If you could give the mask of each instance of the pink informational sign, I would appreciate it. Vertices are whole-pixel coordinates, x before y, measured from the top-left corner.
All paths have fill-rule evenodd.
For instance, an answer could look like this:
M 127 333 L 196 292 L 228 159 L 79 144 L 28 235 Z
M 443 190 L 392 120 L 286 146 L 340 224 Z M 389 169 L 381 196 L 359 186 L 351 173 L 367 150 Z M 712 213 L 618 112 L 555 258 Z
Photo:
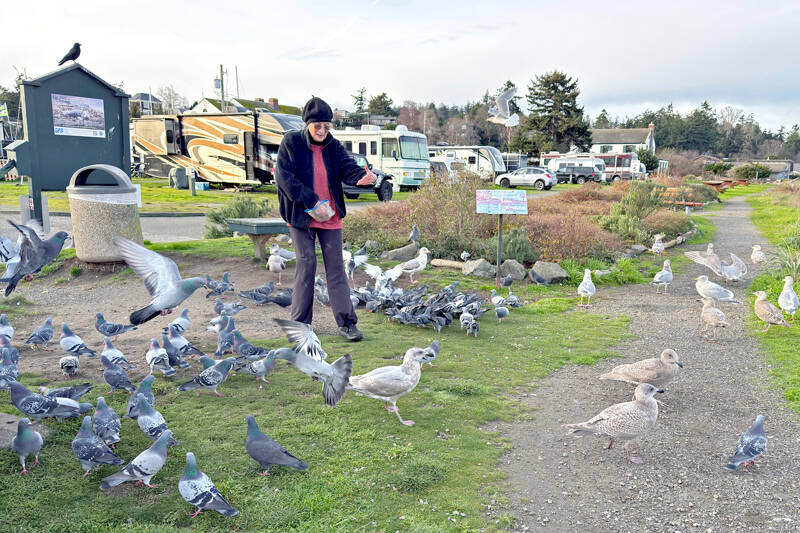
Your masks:
M 525 190 L 512 190 L 494 189 L 492 190 L 476 190 L 476 212 L 490 214 L 528 214 L 527 203 L 527 195 Z

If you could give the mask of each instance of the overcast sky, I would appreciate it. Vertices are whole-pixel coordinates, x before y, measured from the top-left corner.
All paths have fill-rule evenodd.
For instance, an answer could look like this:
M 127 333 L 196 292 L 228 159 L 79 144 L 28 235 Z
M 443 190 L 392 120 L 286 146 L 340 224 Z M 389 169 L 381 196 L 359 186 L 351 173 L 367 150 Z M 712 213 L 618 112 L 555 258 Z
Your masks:
M 2 10 L 4 46 L 0 63 L 0 85 L 13 86 L 17 66 L 33 77 L 52 71 L 75 40 L 83 45 L 79 63 L 111 83 L 122 83 L 130 94 L 170 84 L 190 101 L 214 94 L 213 80 L 223 62 L 230 75 L 229 84 L 234 91 L 234 66 L 238 66 L 240 95 L 247 98 L 276 97 L 284 104 L 302 105 L 313 93 L 337 107 L 352 108 L 352 96 L 360 86 L 367 87 L 367 96 L 385 92 L 398 104 L 405 100 L 457 104 L 479 99 L 488 88 L 492 92 L 510 78 L 524 95 L 532 77 L 558 68 L 579 80 L 580 102 L 593 117 L 603 108 L 620 118 L 671 103 L 684 112 L 707 99 L 715 109 L 731 105 L 753 113 L 762 126 L 773 129 L 800 123 L 800 38 L 800 1 L 703 1 L 681 2 L 575 1 L 564 3 L 510 0 L 495 2 L 417 0 L 261 1 L 140 1 L 121 3 L 87 0 L 69 1 L 5 2 Z

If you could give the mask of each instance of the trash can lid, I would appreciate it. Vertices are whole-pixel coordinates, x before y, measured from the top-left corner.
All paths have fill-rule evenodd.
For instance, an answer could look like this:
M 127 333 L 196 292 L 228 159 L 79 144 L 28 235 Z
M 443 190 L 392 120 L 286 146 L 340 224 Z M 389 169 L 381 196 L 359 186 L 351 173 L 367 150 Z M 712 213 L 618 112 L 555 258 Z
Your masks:
M 112 194 L 133 193 L 137 190 L 131 182 L 127 174 L 119 168 L 112 165 L 104 164 L 94 164 L 78 169 L 71 177 L 69 186 L 66 189 L 68 193 L 87 194 Z M 113 185 L 87 185 L 86 181 L 91 173 L 96 170 L 105 172 L 113 177 L 116 183 Z

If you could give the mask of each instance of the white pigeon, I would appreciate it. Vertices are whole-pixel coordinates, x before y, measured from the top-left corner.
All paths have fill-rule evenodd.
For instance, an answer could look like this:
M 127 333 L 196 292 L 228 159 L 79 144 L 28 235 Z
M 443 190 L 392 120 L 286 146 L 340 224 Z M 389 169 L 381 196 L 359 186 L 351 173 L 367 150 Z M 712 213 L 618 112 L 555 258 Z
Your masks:
M 591 269 L 585 269 L 583 279 L 577 289 L 577 292 L 580 297 L 580 301 L 579 306 L 583 306 L 583 299 L 587 297 L 587 304 L 585 305 L 590 305 L 590 301 L 592 296 L 596 293 L 596 288 L 592 280 L 591 275 Z
M 651 248 L 651 252 L 655 255 L 660 255 L 664 253 L 665 249 L 664 243 L 662 242 L 663 236 L 662 234 L 656 234 L 654 237 L 654 242 Z
M 761 249 L 761 245 L 752 245 L 751 260 L 754 264 L 766 262 L 766 257 L 765 253 Z
M 664 286 L 664 294 L 667 294 L 667 289 L 669 285 L 673 280 L 673 274 L 671 270 L 671 263 L 669 259 L 665 259 L 662 270 L 657 273 L 651 283 L 659 287 Z
M 411 282 L 414 283 L 413 276 L 414 274 L 422 271 L 427 265 L 428 260 L 427 257 L 430 252 L 425 246 L 419 249 L 417 257 L 389 269 L 386 273 L 391 279 L 397 279 L 402 273 L 409 274 Z
M 517 87 L 512 87 L 496 97 L 495 102 L 496 105 L 491 107 L 488 111 L 490 116 L 487 121 L 499 124 L 509 128 L 519 125 L 519 117 L 517 113 L 511 114 L 510 109 L 510 104 L 517 91 Z
M 792 322 L 799 305 L 798 296 L 793 288 L 793 278 L 787 275 L 784 279 L 784 285 L 781 293 L 778 299 L 779 307 L 786 313 L 791 315 Z
M 716 301 L 740 304 L 741 302 L 736 299 L 733 292 L 709 280 L 707 276 L 702 275 L 694 279 L 696 282 L 695 286 L 696 290 L 700 296 L 710 298 Z

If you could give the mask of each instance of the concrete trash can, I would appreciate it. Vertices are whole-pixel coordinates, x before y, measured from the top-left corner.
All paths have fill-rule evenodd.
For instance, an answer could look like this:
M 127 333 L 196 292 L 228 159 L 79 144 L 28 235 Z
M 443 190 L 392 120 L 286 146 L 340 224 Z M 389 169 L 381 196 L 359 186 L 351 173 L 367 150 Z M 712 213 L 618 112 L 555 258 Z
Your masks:
M 79 260 L 94 263 L 121 261 L 122 257 L 111 240 L 115 234 L 141 244 L 143 240 L 137 204 L 137 191 L 126 174 L 119 168 L 105 164 L 97 164 L 84 167 L 74 173 L 66 190 L 69 201 L 76 254 Z M 92 171 L 103 171 L 112 176 L 116 183 L 109 185 L 87 185 L 86 181 Z

